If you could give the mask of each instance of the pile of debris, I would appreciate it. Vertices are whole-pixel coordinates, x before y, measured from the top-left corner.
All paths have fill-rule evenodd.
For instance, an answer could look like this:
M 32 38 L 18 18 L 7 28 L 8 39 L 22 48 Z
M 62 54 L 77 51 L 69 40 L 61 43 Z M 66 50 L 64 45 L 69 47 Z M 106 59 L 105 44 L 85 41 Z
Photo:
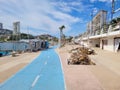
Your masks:
M 88 55 L 93 54 L 94 54 L 94 50 L 83 47 L 79 47 L 79 48 L 72 49 L 69 53 L 71 53 L 70 58 L 68 60 L 68 64 L 74 64 L 87 65 L 94 65 L 96 64 L 92 62 L 88 56 Z

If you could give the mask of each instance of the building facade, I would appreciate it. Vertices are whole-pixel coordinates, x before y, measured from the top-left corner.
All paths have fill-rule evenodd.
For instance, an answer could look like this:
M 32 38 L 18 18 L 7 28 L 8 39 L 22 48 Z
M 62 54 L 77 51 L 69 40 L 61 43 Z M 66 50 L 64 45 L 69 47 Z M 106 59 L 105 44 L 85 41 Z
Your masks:
M 3 23 L 0 23 L 0 29 L 3 29 Z
M 94 18 L 93 16 L 93 19 L 90 24 L 91 24 L 91 28 L 90 26 L 91 31 L 91 35 L 99 35 L 101 31 L 101 29 L 104 27 L 102 26 L 106 24 L 107 16 L 107 11 L 103 10 L 102 10 L 98 12 Z
M 106 16 L 107 12 L 103 10 L 99 12 L 98 13 L 93 19 L 90 24 L 89 22 L 87 25 L 87 35 L 84 35 L 84 33 L 81 40 L 84 46 L 93 47 L 98 47 L 104 50 L 112 51 L 116 52 L 120 51 L 120 17 L 118 17 L 111 21 L 111 22 L 115 22 L 113 23 L 106 24 L 108 23 L 106 23 L 107 19 L 106 17 L 108 16 Z
M 19 35 L 20 33 L 20 22 L 18 21 L 19 22 L 14 22 L 13 25 L 13 34 L 15 35 Z

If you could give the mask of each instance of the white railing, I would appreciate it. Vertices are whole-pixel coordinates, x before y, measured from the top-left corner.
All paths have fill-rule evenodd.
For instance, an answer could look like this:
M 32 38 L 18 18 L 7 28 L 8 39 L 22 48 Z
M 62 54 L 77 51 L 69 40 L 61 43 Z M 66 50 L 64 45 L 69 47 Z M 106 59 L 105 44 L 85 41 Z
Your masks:
M 101 29 L 101 31 L 99 35 L 95 35 L 97 34 L 93 35 L 88 35 L 82 38 L 83 40 L 87 40 L 89 37 L 89 39 L 98 38 L 111 36 L 118 35 L 120 34 L 120 25 L 116 25 L 118 26 L 115 26 L 113 29 L 112 26 L 109 26 L 107 33 L 103 33 L 103 29 Z

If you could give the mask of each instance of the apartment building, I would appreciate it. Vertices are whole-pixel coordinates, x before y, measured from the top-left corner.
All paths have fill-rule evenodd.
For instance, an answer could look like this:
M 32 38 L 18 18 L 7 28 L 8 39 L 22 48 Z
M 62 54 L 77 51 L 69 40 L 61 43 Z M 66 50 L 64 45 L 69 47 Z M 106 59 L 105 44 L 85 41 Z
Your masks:
M 86 30 L 87 35 L 85 37 L 83 34 L 81 41 L 84 45 L 84 46 L 93 47 L 98 47 L 104 50 L 107 50 L 116 52 L 120 51 L 120 17 L 114 19 L 109 23 L 110 24 L 106 23 L 107 20 L 106 16 L 107 18 L 107 12 L 103 10 L 101 10 L 101 12 L 100 10 L 93 19 L 92 21 L 87 24 L 87 32 Z
M 90 34 L 95 35 L 99 35 L 101 31 L 101 29 L 104 27 L 102 26 L 106 24 L 107 16 L 107 11 L 103 10 L 99 11 L 95 16 L 94 18 L 93 16 L 93 19 L 91 23 L 91 31 L 92 33 Z
M 19 22 L 14 22 L 13 25 L 13 34 L 15 35 L 19 35 L 20 33 L 20 22 L 18 21 Z
M 3 29 L 3 23 L 0 23 L 0 29 Z

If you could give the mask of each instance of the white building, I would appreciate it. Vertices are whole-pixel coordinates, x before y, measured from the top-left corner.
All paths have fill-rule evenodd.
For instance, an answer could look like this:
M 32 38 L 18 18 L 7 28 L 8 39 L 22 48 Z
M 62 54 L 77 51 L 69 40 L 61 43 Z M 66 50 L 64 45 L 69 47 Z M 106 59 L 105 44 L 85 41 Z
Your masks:
M 18 35 L 20 34 L 20 22 L 18 21 L 19 22 L 14 22 L 13 25 L 13 34 Z
M 119 22 L 120 18 L 120 16 L 118 21 L 116 18 L 116 23 L 112 24 L 108 26 L 106 23 L 106 13 L 103 9 L 102 11 L 98 12 L 98 14 L 93 18 L 92 23 L 88 23 L 87 28 L 87 35 L 84 35 L 83 33 L 82 41 L 85 46 L 94 47 L 98 47 L 104 50 L 107 50 L 116 52 L 120 51 L 120 20 Z M 92 24 L 94 25 L 91 25 Z
M 93 19 L 91 23 L 91 31 L 92 33 L 90 34 L 95 35 L 99 35 L 102 28 L 105 23 L 106 25 L 107 15 L 107 11 L 102 10 L 100 11 L 99 11 Z

